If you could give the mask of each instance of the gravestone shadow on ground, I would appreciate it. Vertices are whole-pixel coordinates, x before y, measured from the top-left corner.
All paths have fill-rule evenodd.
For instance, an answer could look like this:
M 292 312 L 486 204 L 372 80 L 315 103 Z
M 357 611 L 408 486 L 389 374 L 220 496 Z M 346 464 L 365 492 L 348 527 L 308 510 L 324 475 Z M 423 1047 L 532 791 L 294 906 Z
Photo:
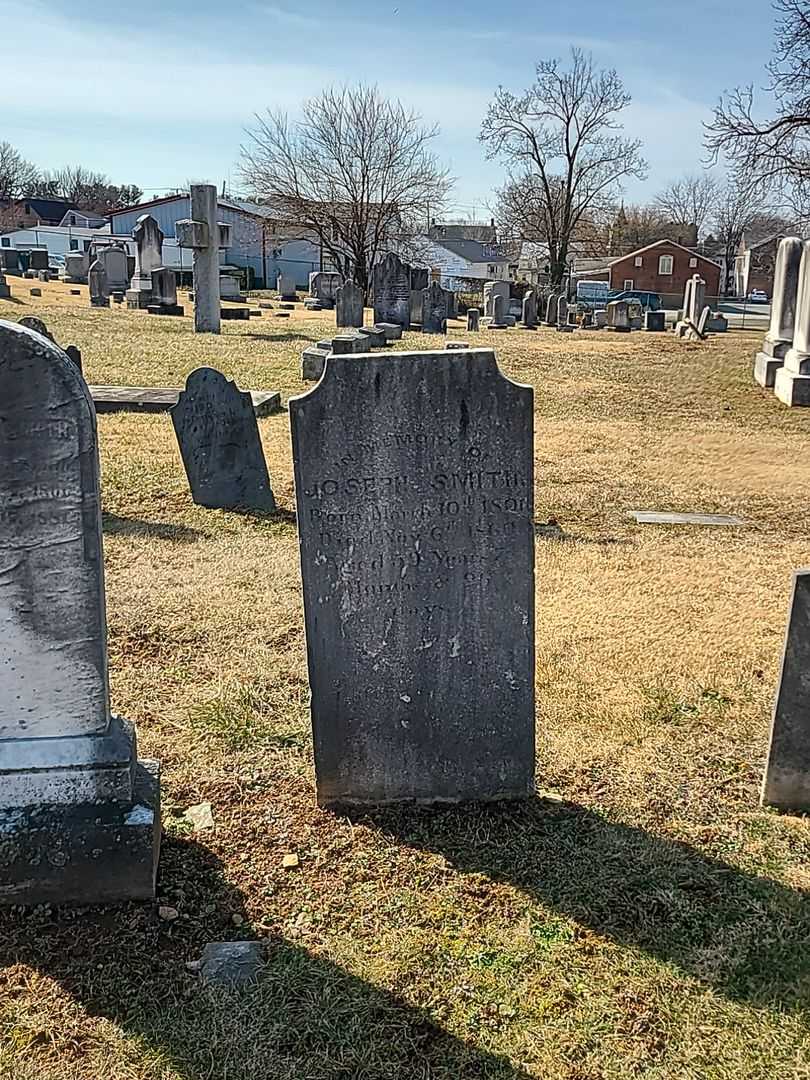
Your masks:
M 673 965 L 729 998 L 761 1007 L 778 1006 L 793 1010 L 810 1009 L 810 892 L 767 880 L 702 854 L 685 844 L 658 837 L 634 826 L 612 822 L 576 803 L 535 798 L 524 803 L 478 804 L 438 809 L 392 808 L 371 813 L 352 813 L 352 819 L 372 825 L 402 844 L 442 854 L 457 871 L 485 874 L 495 881 L 509 883 L 534 899 L 620 945 L 637 949 Z
M 148 521 L 114 514 L 104 511 L 102 515 L 102 527 L 104 532 L 113 535 L 138 536 L 146 538 L 155 538 L 186 543 L 191 543 L 207 537 L 204 532 L 182 525 L 173 523 Z
M 4 989 L 0 1021 L 14 996 L 16 979 L 28 986 L 24 964 L 54 980 L 92 1017 L 106 1017 L 144 1048 L 125 1052 L 126 1058 L 147 1060 L 155 1075 L 169 1069 L 185 1080 L 232 1076 L 244 1080 L 319 1080 L 361 1077 L 390 1080 L 530 1080 L 526 1073 L 505 1059 L 480 1050 L 443 1031 L 422 1011 L 281 937 L 267 940 L 267 962 L 258 984 L 236 991 L 207 988 L 185 964 L 198 958 L 208 941 L 255 939 L 239 890 L 227 881 L 215 855 L 195 843 L 173 839 L 164 842 L 159 892 L 181 915 L 171 923 L 159 919 L 156 904 L 127 904 L 114 908 L 56 909 L 51 913 L 0 910 L 0 982 Z M 56 1028 L 49 1037 L 48 1062 L 64 1054 L 65 1076 L 86 1054 L 98 1039 L 98 1027 L 78 1021 L 64 1034 Z M 41 1076 L 35 1052 L 20 1057 L 20 1080 Z M 237 929 L 233 915 L 245 920 Z

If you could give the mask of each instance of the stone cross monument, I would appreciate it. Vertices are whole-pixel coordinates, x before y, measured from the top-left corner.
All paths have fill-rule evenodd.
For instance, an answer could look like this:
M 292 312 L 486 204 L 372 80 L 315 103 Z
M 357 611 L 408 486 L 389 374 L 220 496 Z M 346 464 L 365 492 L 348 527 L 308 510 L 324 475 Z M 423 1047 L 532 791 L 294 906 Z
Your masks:
M 190 199 L 191 205 L 191 219 L 178 221 L 175 226 L 178 243 L 193 250 L 194 316 L 196 333 L 220 333 L 220 301 L 219 248 L 230 246 L 230 226 L 217 224 L 217 188 L 212 184 L 191 185 Z

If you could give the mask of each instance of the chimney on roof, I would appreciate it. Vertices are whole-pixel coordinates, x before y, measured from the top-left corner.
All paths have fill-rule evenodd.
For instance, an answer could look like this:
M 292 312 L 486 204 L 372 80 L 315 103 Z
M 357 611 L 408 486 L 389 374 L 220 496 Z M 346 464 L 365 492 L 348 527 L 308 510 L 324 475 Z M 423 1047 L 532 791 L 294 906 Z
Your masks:
M 490 227 L 493 228 L 495 227 L 495 220 L 493 216 L 490 221 Z

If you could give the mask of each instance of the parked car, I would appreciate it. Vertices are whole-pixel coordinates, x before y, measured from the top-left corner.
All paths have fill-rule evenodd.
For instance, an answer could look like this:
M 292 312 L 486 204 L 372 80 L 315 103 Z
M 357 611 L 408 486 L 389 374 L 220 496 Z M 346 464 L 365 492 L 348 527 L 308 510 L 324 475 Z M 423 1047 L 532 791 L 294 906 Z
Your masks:
M 767 295 L 763 290 L 757 289 L 753 289 L 749 294 L 747 298 L 749 303 L 768 303 L 769 299 Z
M 652 292 L 636 290 L 622 290 L 609 293 L 607 298 L 608 302 L 619 300 L 638 300 L 644 309 L 655 311 L 661 309 L 662 303 L 660 295 Z

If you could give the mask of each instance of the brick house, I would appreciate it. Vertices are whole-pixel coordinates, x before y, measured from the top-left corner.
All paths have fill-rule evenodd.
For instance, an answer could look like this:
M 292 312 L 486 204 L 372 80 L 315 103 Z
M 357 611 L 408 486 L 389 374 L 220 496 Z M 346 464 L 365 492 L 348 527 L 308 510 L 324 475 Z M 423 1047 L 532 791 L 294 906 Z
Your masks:
M 720 291 L 721 268 L 719 264 L 671 240 L 661 240 L 611 261 L 608 267 L 609 275 L 608 279 L 612 290 L 637 290 L 653 292 L 665 297 L 682 298 L 687 280 L 697 272 L 707 284 L 706 296 L 717 297 Z

